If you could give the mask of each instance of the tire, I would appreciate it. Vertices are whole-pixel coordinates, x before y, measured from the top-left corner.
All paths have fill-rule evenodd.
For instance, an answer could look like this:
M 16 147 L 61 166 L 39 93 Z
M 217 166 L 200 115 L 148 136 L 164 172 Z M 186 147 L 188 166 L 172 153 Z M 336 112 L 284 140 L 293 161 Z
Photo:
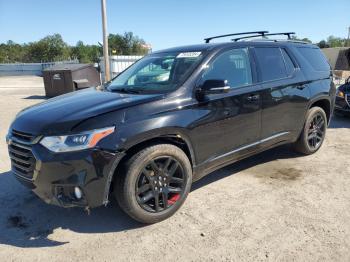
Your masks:
M 158 144 L 146 148 L 138 152 L 126 161 L 116 179 L 114 185 L 115 196 L 122 210 L 132 218 L 142 223 L 149 224 L 159 222 L 168 218 L 174 214 L 183 204 L 190 190 L 192 182 L 192 168 L 189 160 L 185 153 L 179 148 L 170 144 Z M 139 193 L 146 188 L 148 190 L 144 193 Z M 149 202 L 141 203 L 150 197 Z M 168 160 L 170 164 L 166 164 Z M 175 182 L 178 181 L 182 180 L 182 182 Z M 167 186 L 166 181 L 169 181 Z M 172 199 L 170 202 L 170 195 Z M 174 193 L 175 191 L 180 193 Z
M 312 154 L 318 151 L 322 145 L 326 134 L 327 126 L 327 118 L 326 114 L 322 108 L 318 107 L 313 107 L 308 110 L 306 116 L 306 120 L 302 131 L 299 138 L 294 144 L 294 150 L 298 152 L 303 154 L 308 155 Z M 314 123 L 316 117 L 319 122 L 322 118 L 323 126 L 318 129 L 318 125 Z M 322 136 L 319 135 L 322 130 Z M 315 138 L 318 141 L 315 144 Z

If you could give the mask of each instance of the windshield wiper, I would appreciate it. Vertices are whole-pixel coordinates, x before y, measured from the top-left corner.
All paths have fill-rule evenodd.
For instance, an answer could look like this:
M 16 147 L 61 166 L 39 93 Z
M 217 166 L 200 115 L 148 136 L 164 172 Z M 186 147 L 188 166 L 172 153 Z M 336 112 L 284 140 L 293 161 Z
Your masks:
M 109 91 L 114 92 L 126 93 L 135 94 L 140 94 L 141 92 L 141 90 L 136 90 L 128 88 L 121 88 L 119 89 L 112 89 Z

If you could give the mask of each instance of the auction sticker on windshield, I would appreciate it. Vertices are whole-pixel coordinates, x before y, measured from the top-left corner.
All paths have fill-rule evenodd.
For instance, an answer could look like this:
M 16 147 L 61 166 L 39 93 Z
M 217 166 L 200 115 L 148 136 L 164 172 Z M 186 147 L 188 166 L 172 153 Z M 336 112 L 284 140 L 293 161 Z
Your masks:
M 201 52 L 183 52 L 185 53 L 181 53 L 177 55 L 177 58 L 192 58 L 200 56 Z

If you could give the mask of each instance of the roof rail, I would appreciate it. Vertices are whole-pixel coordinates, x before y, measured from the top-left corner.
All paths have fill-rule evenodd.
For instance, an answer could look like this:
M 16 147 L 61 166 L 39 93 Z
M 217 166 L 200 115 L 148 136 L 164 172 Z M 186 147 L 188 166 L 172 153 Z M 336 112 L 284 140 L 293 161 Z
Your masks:
M 291 40 L 291 35 L 293 35 L 296 33 L 294 32 L 285 32 L 281 33 L 270 33 L 262 35 L 261 34 L 248 36 L 236 38 L 235 38 L 231 40 L 236 42 L 240 40 L 245 39 L 257 37 L 264 36 L 264 37 L 267 36 L 282 35 L 286 35 L 288 38 L 288 40 Z
M 293 40 L 283 39 L 285 40 L 281 39 L 260 39 L 253 41 L 255 42 L 259 42 L 257 41 L 262 42 L 289 42 L 293 43 L 306 44 L 311 44 L 311 43 L 303 41 L 295 40 L 291 39 Z
M 236 33 L 223 35 L 215 36 L 203 39 L 205 40 L 205 43 L 209 43 L 212 39 L 221 38 L 231 36 L 241 35 L 254 34 L 258 34 L 259 36 L 263 36 L 267 34 L 269 32 L 267 31 L 254 31 L 252 32 L 248 32 Z

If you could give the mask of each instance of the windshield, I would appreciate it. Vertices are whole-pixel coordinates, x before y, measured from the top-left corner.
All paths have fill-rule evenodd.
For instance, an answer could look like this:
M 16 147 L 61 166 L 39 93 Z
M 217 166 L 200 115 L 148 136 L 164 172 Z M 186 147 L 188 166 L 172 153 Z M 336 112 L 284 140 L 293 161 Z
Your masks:
M 197 66 L 203 58 L 202 52 L 172 52 L 170 53 L 158 53 L 149 55 L 138 61 L 123 72 L 106 85 L 107 90 L 119 92 L 142 93 L 166 93 L 175 90 L 184 82 Z

